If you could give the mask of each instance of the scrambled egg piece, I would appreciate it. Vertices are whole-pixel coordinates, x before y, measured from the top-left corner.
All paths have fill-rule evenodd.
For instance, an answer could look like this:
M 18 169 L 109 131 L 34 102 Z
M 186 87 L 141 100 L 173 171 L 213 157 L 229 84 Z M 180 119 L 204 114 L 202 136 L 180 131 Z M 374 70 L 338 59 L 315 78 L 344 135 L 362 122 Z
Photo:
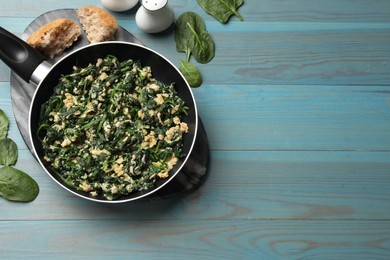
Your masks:
M 151 84 L 150 84 L 146 87 L 148 88 L 156 91 L 160 89 L 160 88 L 157 84 L 153 83 Z
M 65 97 L 66 97 L 63 101 L 63 102 L 67 108 L 71 108 L 73 105 L 77 104 L 77 99 L 73 95 L 69 93 L 65 93 Z
M 155 99 L 154 99 L 157 105 L 160 105 L 164 103 L 164 99 L 162 94 L 157 94 Z
M 169 170 L 170 172 L 177 163 L 178 159 L 178 158 L 174 156 L 173 156 L 166 161 L 168 167 L 167 168 L 167 169 L 162 171 L 158 173 L 158 176 L 161 178 L 168 178 L 169 176 Z M 153 165 L 157 166 L 161 166 L 161 163 L 159 162 L 154 162 Z
M 88 192 L 92 190 L 92 186 L 85 181 L 84 182 L 79 185 L 79 186 L 83 191 Z
M 153 131 L 152 130 L 149 134 L 144 137 L 144 141 L 141 145 L 143 146 L 141 147 L 147 147 L 151 148 L 154 147 L 157 143 L 157 141 L 155 137 L 155 132 Z
M 93 158 L 98 158 L 96 157 L 103 153 L 108 155 L 112 154 L 107 150 L 105 149 L 101 150 L 95 149 L 93 149 L 89 152 L 91 153 Z

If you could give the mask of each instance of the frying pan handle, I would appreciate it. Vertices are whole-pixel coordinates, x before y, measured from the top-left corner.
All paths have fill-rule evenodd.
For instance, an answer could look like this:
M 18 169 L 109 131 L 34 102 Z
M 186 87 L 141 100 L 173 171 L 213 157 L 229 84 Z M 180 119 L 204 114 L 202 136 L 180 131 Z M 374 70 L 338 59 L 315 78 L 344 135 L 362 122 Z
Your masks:
M 6 64 L 24 80 L 29 83 L 32 74 L 38 66 L 40 64 L 46 59 L 42 54 L 37 51 L 24 41 L 19 38 L 6 30 L 0 26 L 0 57 L 3 61 Z

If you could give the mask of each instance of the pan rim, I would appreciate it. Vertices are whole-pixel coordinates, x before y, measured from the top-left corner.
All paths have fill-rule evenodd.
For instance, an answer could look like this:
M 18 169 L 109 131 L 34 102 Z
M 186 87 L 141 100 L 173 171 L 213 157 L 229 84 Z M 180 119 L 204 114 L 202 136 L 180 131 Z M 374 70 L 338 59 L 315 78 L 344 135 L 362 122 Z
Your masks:
M 180 172 L 191 156 L 197 138 L 199 125 L 199 116 L 196 102 L 194 94 L 186 79 L 180 71 L 170 60 L 160 53 L 150 48 L 140 44 L 122 41 L 107 41 L 104 42 L 89 44 L 71 52 L 60 59 L 48 70 L 47 74 L 42 77 L 34 92 L 29 110 L 29 117 L 28 122 L 30 141 L 32 145 L 33 152 L 36 156 L 36 158 L 43 169 L 56 183 L 66 190 L 77 196 L 87 200 L 101 203 L 114 204 L 118 204 L 142 199 L 160 190 L 174 179 Z M 182 161 L 180 166 L 176 170 L 175 172 L 171 173 L 169 179 L 164 182 L 160 185 L 151 189 L 140 195 L 130 198 L 124 199 L 108 200 L 100 199 L 84 195 L 73 190 L 68 187 L 56 179 L 43 163 L 37 151 L 34 141 L 32 130 L 32 117 L 33 107 L 35 103 L 38 92 L 44 79 L 49 76 L 53 69 L 55 68 L 70 56 L 75 54 L 86 48 L 92 48 L 98 45 L 112 45 L 115 44 L 129 45 L 144 49 L 165 60 L 180 76 L 183 80 L 190 94 L 193 104 L 195 124 L 194 125 L 194 131 L 190 147 L 185 157 Z

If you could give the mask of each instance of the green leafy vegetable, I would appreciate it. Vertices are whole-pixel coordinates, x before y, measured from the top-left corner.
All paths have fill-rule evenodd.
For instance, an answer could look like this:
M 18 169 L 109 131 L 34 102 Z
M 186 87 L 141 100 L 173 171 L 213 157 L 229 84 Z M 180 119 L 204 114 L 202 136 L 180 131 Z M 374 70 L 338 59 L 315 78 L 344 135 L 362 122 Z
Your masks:
M 7 132 L 9 127 L 9 123 L 7 118 L 4 112 L 0 109 L 0 139 L 4 139 L 7 135 Z
M 28 202 L 34 200 L 37 196 L 39 192 L 39 187 L 35 180 L 25 173 L 19 170 L 12 167 L 11 166 L 16 164 L 18 157 L 18 148 L 15 142 L 11 139 L 7 138 L 7 134 L 9 126 L 9 122 L 4 112 L 0 108 L 0 164 L 5 166 L 0 169 L 0 195 L 6 199 L 11 201 Z
M 244 20 L 242 16 L 238 13 L 237 9 L 244 3 L 244 0 L 197 0 L 198 4 L 209 14 L 213 16 L 218 20 L 223 23 L 226 23 L 232 15 L 236 15 L 242 22 Z
M 194 30 L 195 45 L 193 49 L 193 55 L 197 62 L 204 64 L 208 63 L 213 59 L 214 55 L 215 46 L 213 41 L 211 37 L 207 31 L 200 32 L 199 34 L 195 34 Z M 190 27 L 192 31 L 193 29 L 189 24 L 189 28 Z
M 192 32 L 188 26 L 187 25 L 187 21 L 184 20 L 194 20 L 190 23 L 194 24 L 197 20 L 192 18 L 196 17 L 189 14 L 191 13 L 183 13 L 178 19 L 175 24 L 175 34 L 174 34 L 176 45 L 176 50 L 179 52 L 185 52 L 186 54 L 186 61 L 189 61 L 192 51 L 194 44 L 193 38 L 192 36 Z
M 25 202 L 29 202 L 35 199 L 39 193 L 39 187 L 35 180 L 25 173 L 10 166 L 6 166 L 0 169 L 0 196 L 1 196 L 8 200 L 13 201 Z
M 0 140 L 0 164 L 3 165 L 8 166 L 15 165 L 17 161 L 18 155 L 18 148 L 16 144 L 12 139 L 8 138 L 5 138 Z
M 189 131 L 189 127 L 183 120 L 187 114 L 188 108 L 175 89 L 174 83 L 165 83 L 154 78 L 151 67 L 142 65 L 139 61 L 130 59 L 121 61 L 111 54 L 86 67 L 74 66 L 71 74 L 61 76 L 52 96 L 42 107 L 38 133 L 41 139 L 45 155 L 44 159 L 51 167 L 67 184 L 92 196 L 113 200 L 136 191 L 152 190 L 158 180 L 169 178 L 172 169 L 184 155 L 183 148 L 184 135 Z
M 179 69 L 187 80 L 190 86 L 194 88 L 198 87 L 201 85 L 202 81 L 202 77 L 199 71 L 194 65 L 189 62 L 181 60 Z
M 190 63 L 190 58 L 192 54 L 196 61 L 202 64 L 206 64 L 212 60 L 215 54 L 215 45 L 213 40 L 207 30 L 203 19 L 197 14 L 193 12 L 184 12 L 177 20 L 175 26 L 175 34 L 176 48 L 178 52 L 186 52 L 186 61 L 180 61 L 180 65 L 179 70 L 181 71 L 191 87 L 199 87 L 202 82 L 202 77 L 198 69 L 194 65 Z
M 203 20 L 200 16 L 193 12 L 186 12 L 179 16 L 176 22 L 175 33 L 176 48 L 178 52 L 186 52 L 186 60 L 188 63 L 192 53 L 197 62 L 204 64 L 210 62 L 213 58 L 215 54 L 215 46 L 214 42 L 208 32 L 206 28 L 205 24 Z

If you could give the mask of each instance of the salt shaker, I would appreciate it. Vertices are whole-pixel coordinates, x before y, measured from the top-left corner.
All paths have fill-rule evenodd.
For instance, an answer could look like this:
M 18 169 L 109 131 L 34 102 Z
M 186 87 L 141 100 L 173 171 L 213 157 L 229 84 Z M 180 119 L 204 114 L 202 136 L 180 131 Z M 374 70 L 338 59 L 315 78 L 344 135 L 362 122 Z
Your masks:
M 141 5 L 136 14 L 135 20 L 138 27 L 142 30 L 148 33 L 157 33 L 165 30 L 170 27 L 174 20 L 174 12 L 172 8 L 168 4 L 168 0 L 142 0 Z
M 104 7 L 112 11 L 120 12 L 129 10 L 135 6 L 138 2 L 138 0 L 101 0 L 102 3 Z

